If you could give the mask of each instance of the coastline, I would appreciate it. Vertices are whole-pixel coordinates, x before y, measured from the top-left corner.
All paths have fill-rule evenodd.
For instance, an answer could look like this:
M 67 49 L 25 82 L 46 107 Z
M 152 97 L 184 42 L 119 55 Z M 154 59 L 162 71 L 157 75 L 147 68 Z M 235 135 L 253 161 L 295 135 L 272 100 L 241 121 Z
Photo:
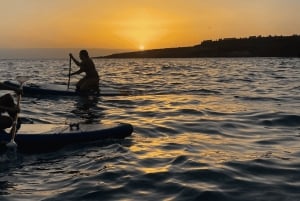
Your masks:
M 258 36 L 251 36 L 247 38 L 229 38 L 219 39 L 215 41 L 211 40 L 206 40 L 199 44 L 194 46 L 186 47 L 155 49 L 140 51 L 118 53 L 105 56 L 100 56 L 95 58 L 190 58 L 213 57 L 300 57 L 300 35 L 293 35 L 289 36 L 270 36 L 266 37 Z

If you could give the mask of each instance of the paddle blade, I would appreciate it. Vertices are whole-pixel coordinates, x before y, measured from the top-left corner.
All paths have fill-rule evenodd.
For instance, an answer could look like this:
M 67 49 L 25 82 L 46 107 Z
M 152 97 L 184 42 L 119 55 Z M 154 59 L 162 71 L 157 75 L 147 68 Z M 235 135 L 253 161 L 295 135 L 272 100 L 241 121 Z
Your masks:
M 13 138 L 9 143 L 6 144 L 7 147 L 12 149 L 16 149 L 17 147 L 17 145 L 15 141 L 14 140 Z

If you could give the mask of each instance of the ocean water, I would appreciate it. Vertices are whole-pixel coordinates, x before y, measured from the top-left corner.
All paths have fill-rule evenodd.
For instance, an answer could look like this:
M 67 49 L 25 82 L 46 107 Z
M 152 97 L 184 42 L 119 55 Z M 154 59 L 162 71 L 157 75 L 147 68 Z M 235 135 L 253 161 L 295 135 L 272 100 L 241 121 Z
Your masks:
M 77 122 L 93 123 L 100 122 L 127 122 L 135 126 L 132 137 L 122 140 L 99 142 L 82 145 L 71 145 L 53 152 L 31 154 L 19 153 L 13 156 L 2 152 L 0 156 L 0 200 L 42 200 L 46 201 L 77 200 L 121 200 L 132 201 L 139 200 L 188 201 L 192 200 L 217 201 L 300 201 L 300 58 L 202 58 L 200 59 L 117 59 L 95 60 L 103 84 L 131 92 L 130 96 L 89 98 L 77 97 L 23 97 L 21 105 L 22 110 L 20 116 L 30 118 L 38 122 L 50 123 Z M 68 83 L 68 57 L 64 60 L 0 60 L 1 80 L 14 80 L 17 75 L 26 75 L 31 77 L 29 82 Z M 71 84 L 75 83 L 81 76 L 71 77 Z

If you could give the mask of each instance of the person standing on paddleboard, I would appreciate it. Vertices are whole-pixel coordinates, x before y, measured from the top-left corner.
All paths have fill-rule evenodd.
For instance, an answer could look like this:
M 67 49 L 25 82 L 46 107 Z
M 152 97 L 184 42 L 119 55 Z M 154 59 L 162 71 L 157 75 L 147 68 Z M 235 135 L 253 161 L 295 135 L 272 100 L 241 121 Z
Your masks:
M 95 91 L 99 93 L 99 76 L 94 63 L 90 57 L 87 51 L 88 50 L 81 50 L 79 54 L 79 56 L 81 60 L 81 62 L 77 61 L 71 53 L 69 54 L 70 58 L 74 61 L 76 65 L 80 67 L 80 69 L 79 70 L 75 72 L 70 74 L 70 75 L 74 75 L 79 74 L 83 72 L 86 74 L 82 79 L 80 79 L 76 85 L 76 90 L 80 92 L 84 92 Z
M 12 126 L 14 117 L 17 115 L 15 114 L 20 112 L 20 108 L 18 108 L 14 101 L 13 97 L 9 94 L 6 94 L 0 97 L 0 127 L 1 131 L 3 129 L 9 128 Z M 18 88 L 8 86 L 2 83 L 0 83 L 0 90 L 10 90 L 14 91 L 19 94 L 23 93 L 21 92 L 23 91 Z M 7 112 L 9 116 L 5 116 L 1 114 L 4 113 Z

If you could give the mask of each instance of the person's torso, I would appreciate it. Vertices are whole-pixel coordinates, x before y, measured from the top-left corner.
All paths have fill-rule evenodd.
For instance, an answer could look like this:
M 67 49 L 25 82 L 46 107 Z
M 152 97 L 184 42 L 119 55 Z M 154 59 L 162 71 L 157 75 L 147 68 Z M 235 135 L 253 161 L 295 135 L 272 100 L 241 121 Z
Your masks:
M 89 78 L 95 78 L 99 79 L 99 76 L 97 70 L 96 70 L 94 62 L 90 59 L 87 59 L 89 60 L 82 61 L 81 66 L 82 67 L 84 72 L 86 73 L 86 77 Z

